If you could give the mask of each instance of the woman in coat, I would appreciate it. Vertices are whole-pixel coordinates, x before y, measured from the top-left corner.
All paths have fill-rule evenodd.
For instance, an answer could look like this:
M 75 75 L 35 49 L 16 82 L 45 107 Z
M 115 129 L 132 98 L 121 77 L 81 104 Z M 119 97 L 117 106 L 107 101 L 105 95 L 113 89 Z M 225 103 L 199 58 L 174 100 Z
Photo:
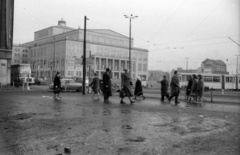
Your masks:
M 145 97 L 143 94 L 142 87 L 141 79 L 138 75 L 137 80 L 135 85 L 135 89 L 134 94 L 135 98 L 133 99 L 137 99 L 137 96 L 142 96 L 144 101 Z
M 57 72 L 54 78 L 54 82 L 53 86 L 54 92 L 54 99 L 61 99 L 59 96 L 61 88 L 61 87 L 60 72 Z M 57 94 L 57 98 L 56 96 Z
M 204 101 L 205 102 L 206 101 L 204 97 L 203 97 L 204 87 L 204 83 L 202 77 L 201 73 L 200 75 L 199 73 L 198 78 L 200 80 L 198 80 L 196 93 L 199 100 L 199 102 L 201 102 L 203 98 Z
M 125 104 L 125 102 L 123 100 L 125 96 L 129 98 L 131 104 L 132 104 L 135 102 L 131 100 L 132 95 L 133 96 L 130 88 L 132 84 L 131 81 L 131 79 L 128 73 L 128 70 L 127 69 L 123 70 L 126 72 L 122 74 L 121 79 L 122 77 L 121 81 L 122 89 L 120 93 L 120 95 L 121 99 L 120 104 Z
M 192 84 L 192 80 L 193 80 L 191 75 L 189 75 L 188 78 L 188 84 L 186 90 L 186 98 L 187 96 L 186 100 L 188 101 L 190 97 L 191 90 Z
M 93 80 L 89 86 L 90 87 L 92 87 L 93 93 L 92 99 L 93 97 L 94 99 L 95 94 L 99 95 L 98 96 L 99 99 L 100 97 L 99 93 L 100 89 L 100 85 L 99 76 L 98 78 L 97 73 L 94 73 L 94 77 Z
M 196 102 L 197 98 L 196 96 L 197 94 L 197 85 L 198 81 L 197 80 L 197 76 L 194 74 L 193 73 L 192 83 L 190 96 L 193 97 L 193 98 Z M 190 99 L 189 101 L 191 101 Z

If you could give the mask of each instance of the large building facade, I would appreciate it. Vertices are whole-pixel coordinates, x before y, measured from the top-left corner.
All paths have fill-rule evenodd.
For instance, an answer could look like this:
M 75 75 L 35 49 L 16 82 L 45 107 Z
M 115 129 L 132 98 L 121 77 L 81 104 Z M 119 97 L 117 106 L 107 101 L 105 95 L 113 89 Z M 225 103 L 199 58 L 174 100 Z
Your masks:
M 202 73 L 213 74 L 229 74 L 229 72 L 227 72 L 227 67 L 225 63 L 221 60 L 217 60 L 207 59 L 203 61 L 201 65 Z
M 12 53 L 12 59 L 11 64 L 25 64 L 29 63 L 28 48 L 23 46 L 24 45 L 18 44 L 13 44 Z
M 66 22 L 60 19 L 58 26 L 54 26 L 35 32 L 34 37 L 34 41 L 26 43 L 23 45 L 28 48 L 28 56 L 34 76 L 51 78 L 55 75 L 56 71 L 60 71 L 63 77 L 82 77 L 82 63 L 83 49 L 84 29 L 74 29 L 66 26 Z M 129 38 L 114 31 L 102 29 L 88 29 L 86 33 L 86 48 L 88 60 L 87 76 L 91 75 L 95 71 L 101 78 L 106 68 L 110 68 L 112 71 L 112 79 L 120 79 L 123 69 L 129 68 Z M 147 79 L 148 73 L 148 50 L 134 47 L 132 46 L 131 49 L 132 77 L 135 79 L 139 74 L 143 79 Z M 131 44 L 133 45 L 133 39 Z

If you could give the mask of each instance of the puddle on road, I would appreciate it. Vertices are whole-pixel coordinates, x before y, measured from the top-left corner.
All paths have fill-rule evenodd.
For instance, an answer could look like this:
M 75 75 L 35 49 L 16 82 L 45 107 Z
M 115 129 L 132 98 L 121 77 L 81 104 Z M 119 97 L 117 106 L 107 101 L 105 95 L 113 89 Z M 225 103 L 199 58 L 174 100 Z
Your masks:
M 11 132 L 6 132 L 8 137 L 14 137 L 12 141 L 16 146 L 12 146 L 17 150 L 17 146 L 18 146 L 25 147 L 23 153 L 30 154 L 38 153 L 45 154 L 51 153 L 56 154 L 60 147 L 70 147 L 72 150 L 72 154 L 88 154 L 89 150 L 91 154 L 114 154 L 118 153 L 123 154 L 152 154 L 152 152 L 161 154 L 161 150 L 168 147 L 179 148 L 178 143 L 187 139 L 191 139 L 195 137 L 207 137 L 216 134 L 226 132 L 233 123 L 223 120 L 210 117 L 202 117 L 194 115 L 189 115 L 183 112 L 179 113 L 164 112 L 138 111 L 130 107 L 113 108 L 110 106 L 100 105 L 92 106 L 76 106 L 76 104 L 67 104 L 64 102 L 46 102 L 45 106 L 39 105 L 32 106 L 27 104 L 21 107 L 22 109 L 26 108 L 29 111 L 36 109 L 45 112 L 40 114 L 30 113 L 23 113 L 9 116 L 8 120 L 25 120 L 33 117 L 34 118 L 31 122 L 15 121 L 20 128 L 12 129 Z M 200 108 L 209 108 L 208 106 Z M 181 110 L 181 107 L 175 107 Z M 174 143 L 174 146 L 169 145 Z

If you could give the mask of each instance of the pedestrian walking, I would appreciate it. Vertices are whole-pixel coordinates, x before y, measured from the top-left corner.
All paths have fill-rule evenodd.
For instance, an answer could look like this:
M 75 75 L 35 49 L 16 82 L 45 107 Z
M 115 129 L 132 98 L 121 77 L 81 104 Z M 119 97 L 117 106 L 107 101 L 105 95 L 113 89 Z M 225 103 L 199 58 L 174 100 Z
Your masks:
M 164 97 L 165 95 L 168 99 L 169 98 L 168 87 L 169 87 L 169 83 L 166 78 L 166 76 L 163 76 L 163 80 L 159 83 L 161 83 L 161 101 L 164 101 Z
M 143 94 L 142 84 L 141 81 L 141 76 L 140 78 L 138 75 L 137 80 L 135 84 L 135 89 L 134 94 L 135 98 L 133 99 L 137 99 L 137 96 L 142 96 L 144 101 L 145 97 Z
M 98 75 L 97 77 L 97 73 L 94 73 L 94 77 L 90 85 L 88 86 L 91 87 L 92 87 L 93 94 L 92 98 L 94 98 L 95 94 L 97 94 L 99 99 L 100 97 L 100 93 L 99 95 L 100 89 L 100 81 Z
M 188 101 L 190 97 L 191 90 L 192 82 L 192 77 L 190 74 L 188 77 L 188 84 L 186 88 L 186 100 Z
M 197 101 L 197 94 L 196 93 L 198 80 L 197 82 L 197 77 L 194 73 L 192 79 L 192 84 L 191 88 L 190 97 L 194 98 L 193 99 L 193 101 Z M 191 102 L 191 99 L 190 100 Z
M 196 93 L 200 103 L 202 102 L 202 98 L 205 103 L 206 99 L 203 97 L 204 87 L 204 83 L 202 77 L 201 73 L 200 75 L 199 73 L 198 78 L 197 86 Z
M 120 95 L 121 99 L 120 104 L 125 104 L 124 100 L 123 102 L 124 97 L 128 97 L 131 104 L 132 104 L 135 102 L 131 100 L 132 95 L 133 96 L 130 88 L 132 84 L 130 76 L 128 73 L 128 70 L 126 69 L 124 69 L 125 73 L 124 72 L 121 76 L 121 84 L 122 88 L 120 92 Z
M 176 71 L 174 71 L 174 75 L 171 80 L 170 84 L 171 90 L 171 95 L 168 99 L 170 103 L 171 101 L 171 100 L 174 96 L 175 98 L 175 105 L 179 104 L 180 102 L 179 103 L 178 98 L 180 91 L 179 80 L 178 76 L 178 72 Z
M 112 94 L 111 89 L 111 79 L 110 74 L 111 72 L 109 68 L 106 68 L 106 71 L 103 75 L 103 90 L 104 98 L 104 102 L 107 103 L 109 102 L 109 98 Z
M 60 76 L 60 72 L 57 72 L 54 78 L 54 82 L 53 86 L 54 92 L 54 99 L 61 99 L 59 95 L 61 90 L 61 83 Z

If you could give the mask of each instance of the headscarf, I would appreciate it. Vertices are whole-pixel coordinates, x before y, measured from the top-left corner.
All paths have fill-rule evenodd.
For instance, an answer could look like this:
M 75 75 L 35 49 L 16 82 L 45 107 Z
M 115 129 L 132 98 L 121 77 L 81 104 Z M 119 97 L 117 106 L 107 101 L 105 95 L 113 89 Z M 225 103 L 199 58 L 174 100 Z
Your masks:
M 139 76 L 137 76 L 137 78 L 140 82 L 141 81 L 141 77 Z

